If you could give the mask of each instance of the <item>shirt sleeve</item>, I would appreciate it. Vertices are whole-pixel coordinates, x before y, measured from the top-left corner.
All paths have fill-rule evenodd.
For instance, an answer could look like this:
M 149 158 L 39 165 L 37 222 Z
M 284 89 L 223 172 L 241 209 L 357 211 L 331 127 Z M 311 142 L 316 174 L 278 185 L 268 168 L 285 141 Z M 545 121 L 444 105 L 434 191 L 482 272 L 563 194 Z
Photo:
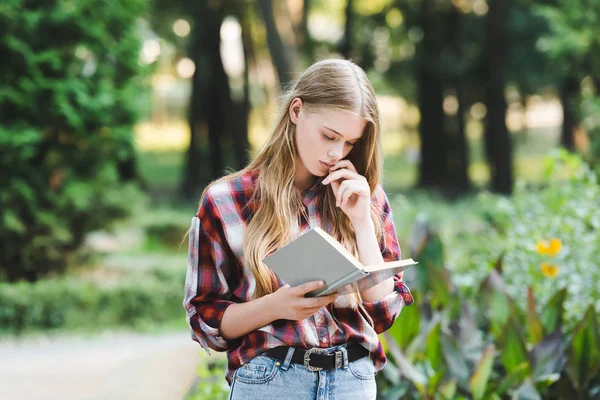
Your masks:
M 363 302 L 363 305 L 373 320 L 375 332 L 379 334 L 387 330 L 391 327 L 404 305 L 410 306 L 414 301 L 409 289 L 402 280 L 402 272 L 393 277 L 394 281 L 394 291 L 377 302 Z M 395 261 L 401 259 L 401 250 L 399 245 L 393 220 L 392 211 L 387 197 L 381 186 L 378 186 L 374 197 L 378 207 L 381 211 L 384 231 L 380 243 L 380 248 L 384 261 Z
M 188 266 L 185 284 L 185 292 L 183 304 L 193 340 L 197 341 L 210 355 L 210 349 L 217 351 L 226 351 L 239 346 L 239 340 L 226 340 L 220 335 L 219 328 L 222 317 L 227 307 L 236 302 L 231 293 L 230 286 L 235 278 L 234 263 L 224 248 L 226 244 L 224 238 L 222 224 L 218 217 L 214 204 L 208 197 L 208 192 L 201 204 L 199 213 L 192 218 L 191 228 L 189 234 Z

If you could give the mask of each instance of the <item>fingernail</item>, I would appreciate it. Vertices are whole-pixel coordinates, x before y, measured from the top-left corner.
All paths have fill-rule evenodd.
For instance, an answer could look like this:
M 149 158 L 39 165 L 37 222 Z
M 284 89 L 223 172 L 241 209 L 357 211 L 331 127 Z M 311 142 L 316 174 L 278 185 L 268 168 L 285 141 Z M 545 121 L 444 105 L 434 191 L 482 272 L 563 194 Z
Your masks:
M 323 281 L 319 281 L 318 284 L 318 286 L 323 286 L 324 284 L 324 282 Z

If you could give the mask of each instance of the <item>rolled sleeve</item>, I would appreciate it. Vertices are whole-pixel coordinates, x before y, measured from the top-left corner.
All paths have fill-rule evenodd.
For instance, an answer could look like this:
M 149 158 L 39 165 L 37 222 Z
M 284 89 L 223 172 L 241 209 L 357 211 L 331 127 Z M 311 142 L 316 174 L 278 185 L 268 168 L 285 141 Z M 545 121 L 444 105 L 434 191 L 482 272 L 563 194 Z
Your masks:
M 374 325 L 374 329 L 377 334 L 384 332 L 390 328 L 405 305 L 409 306 L 413 304 L 414 300 L 409 289 L 397 275 L 393 277 L 394 281 L 394 291 L 379 301 L 373 302 L 363 302 L 363 306 L 372 318 Z
M 390 328 L 405 305 L 409 306 L 413 304 L 414 300 L 409 289 L 402 280 L 402 272 L 393 277 L 394 281 L 394 291 L 377 302 L 363 302 L 363 305 L 373 320 L 375 330 L 378 334 L 383 332 Z M 381 213 L 384 231 L 380 243 L 380 248 L 384 261 L 395 261 L 401 259 L 401 251 L 395 229 L 391 207 L 388 198 L 380 185 L 374 195 L 376 204 Z
M 234 275 L 227 257 L 220 242 L 218 231 L 210 204 L 203 203 L 200 213 L 193 218 L 189 235 L 188 266 L 185 285 L 185 294 L 183 304 L 186 311 L 187 320 L 191 331 L 192 339 L 196 341 L 210 354 L 210 349 L 217 351 L 226 351 L 239 346 L 239 340 L 226 340 L 220 334 L 219 328 L 224 313 L 228 306 L 234 303 L 230 288 Z

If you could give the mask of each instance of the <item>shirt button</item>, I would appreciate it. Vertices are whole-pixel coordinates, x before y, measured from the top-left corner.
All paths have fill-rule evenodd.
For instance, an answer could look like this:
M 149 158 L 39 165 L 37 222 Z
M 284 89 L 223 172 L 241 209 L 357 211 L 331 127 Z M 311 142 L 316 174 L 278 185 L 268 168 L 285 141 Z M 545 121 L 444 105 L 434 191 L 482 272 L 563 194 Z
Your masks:
M 323 343 L 327 343 L 327 338 L 323 338 L 322 341 Z

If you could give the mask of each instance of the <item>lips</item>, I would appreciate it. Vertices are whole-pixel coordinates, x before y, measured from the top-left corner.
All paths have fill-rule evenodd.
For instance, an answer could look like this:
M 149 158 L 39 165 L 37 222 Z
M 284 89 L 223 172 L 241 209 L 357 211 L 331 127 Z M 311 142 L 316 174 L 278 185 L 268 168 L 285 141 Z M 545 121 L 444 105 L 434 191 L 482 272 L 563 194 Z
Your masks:
M 330 168 L 336 164 L 331 164 L 320 161 L 321 163 L 329 168 Z

